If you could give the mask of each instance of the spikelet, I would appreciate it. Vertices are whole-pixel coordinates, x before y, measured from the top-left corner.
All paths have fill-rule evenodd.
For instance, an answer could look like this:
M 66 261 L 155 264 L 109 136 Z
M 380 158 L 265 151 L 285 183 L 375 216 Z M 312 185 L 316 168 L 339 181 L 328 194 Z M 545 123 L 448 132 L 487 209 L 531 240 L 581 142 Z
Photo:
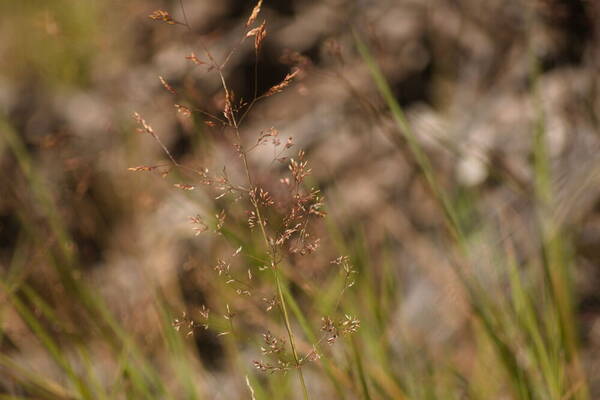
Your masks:
M 166 82 L 166 80 L 161 76 L 159 76 L 159 79 L 164 88 L 168 91 L 173 94 L 177 94 L 176 90 Z
M 292 72 L 287 74 L 282 82 L 272 87 L 265 93 L 264 97 L 266 97 L 279 93 L 289 86 L 295 77 L 299 74 L 300 71 L 301 70 L 297 69 Z
M 177 183 L 178 184 L 174 184 L 174 188 L 175 187 L 179 189 L 190 191 L 195 189 L 195 186 L 187 184 L 183 184 Z
M 266 36 L 266 23 L 264 20 L 263 22 L 260 26 L 253 29 L 247 32 L 246 37 L 249 37 L 254 36 L 255 38 L 255 49 L 257 53 L 260 50 L 262 42 Z
M 198 58 L 195 53 L 192 52 L 190 55 L 185 57 L 188 61 L 189 60 L 195 64 L 198 65 L 206 64 L 207 63 L 203 61 Z
M 188 107 L 182 105 L 176 104 L 174 106 L 180 114 L 181 114 L 185 117 L 191 117 L 192 112 L 191 111 Z
M 155 10 L 155 11 L 151 13 L 148 17 L 153 20 L 160 21 L 164 22 L 171 25 L 176 24 L 176 22 L 167 11 L 161 10 Z
M 246 27 L 249 27 L 255 21 L 258 16 L 258 15 L 260 12 L 263 1 L 264 0 L 259 0 L 253 9 L 251 14 L 246 23 Z

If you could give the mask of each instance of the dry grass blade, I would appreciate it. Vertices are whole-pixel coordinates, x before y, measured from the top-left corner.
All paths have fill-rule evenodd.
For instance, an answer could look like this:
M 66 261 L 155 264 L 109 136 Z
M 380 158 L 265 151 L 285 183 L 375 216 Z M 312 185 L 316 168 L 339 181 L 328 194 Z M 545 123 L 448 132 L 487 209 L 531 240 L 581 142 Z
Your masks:
M 196 54 L 192 52 L 190 55 L 185 57 L 188 61 L 189 60 L 195 64 L 198 65 L 208 64 L 207 63 L 198 58 Z
M 191 117 L 192 112 L 191 111 L 188 107 L 182 105 L 176 104 L 174 106 L 180 114 L 181 114 L 185 117 Z

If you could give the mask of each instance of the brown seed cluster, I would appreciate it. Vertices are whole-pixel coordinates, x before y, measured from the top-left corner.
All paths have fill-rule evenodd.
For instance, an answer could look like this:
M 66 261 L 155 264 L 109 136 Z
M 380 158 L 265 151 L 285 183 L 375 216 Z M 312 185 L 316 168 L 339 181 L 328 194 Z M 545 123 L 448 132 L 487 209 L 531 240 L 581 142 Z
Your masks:
M 197 65 L 202 65 L 207 63 L 203 61 L 200 58 L 199 59 L 193 51 L 190 55 L 185 57 L 186 59 L 191 61 L 192 62 Z
M 186 336 L 192 336 L 198 328 L 208 329 L 209 309 L 202 305 L 200 309 L 198 310 L 199 320 L 194 319 L 188 316 L 184 310 L 181 317 L 174 319 L 172 325 L 174 329 L 178 332 L 184 332 Z
M 286 373 L 292 368 L 292 364 L 290 362 L 286 362 L 279 359 L 276 364 L 261 362 L 263 361 L 253 361 L 254 366 L 260 371 L 268 374 L 272 374 L 277 372 Z
M 321 331 L 326 334 L 326 340 L 328 344 L 334 344 L 337 340 L 340 335 L 349 335 L 357 332 L 360 327 L 360 321 L 357 319 L 349 315 L 345 315 L 343 319 L 335 323 L 331 318 L 327 317 L 323 317 L 322 320 Z
M 155 10 L 155 11 L 151 13 L 148 17 L 153 20 L 160 21 L 167 23 L 172 25 L 177 23 L 171 16 L 167 11 L 161 10 Z
M 255 40 L 255 51 L 258 52 L 260 51 L 262 43 L 266 36 L 267 31 L 266 30 L 266 22 L 263 22 L 261 25 L 247 32 L 246 37 L 250 37 L 254 36 Z
M 161 76 L 159 76 L 159 79 L 163 87 L 169 92 L 173 94 L 177 94 L 177 91 Z
M 206 232 L 209 228 L 208 226 L 200 215 L 195 215 L 197 216 L 189 217 L 190 222 L 194 225 L 193 228 L 192 228 L 196 236 L 200 235 L 202 233 Z
M 136 112 L 135 113 L 134 111 L 133 116 L 135 120 L 140 126 L 140 128 L 138 128 L 138 132 L 141 133 L 147 133 L 153 135 L 154 135 L 154 132 L 151 126 Z
M 191 117 L 192 113 L 190 109 L 187 107 L 182 105 L 176 104 L 174 105 L 178 112 L 183 115 L 183 116 L 188 118 Z
M 284 351 L 285 341 L 284 339 L 274 336 L 269 330 L 263 334 L 264 346 L 261 346 L 261 352 L 265 355 L 276 354 L 280 353 Z
M 159 167 L 157 166 L 137 166 L 133 167 L 129 167 L 128 170 L 131 171 L 137 172 L 144 171 L 153 171 L 157 169 Z
M 293 80 L 297 77 L 300 71 L 301 70 L 297 69 L 292 72 L 287 74 L 282 82 L 272 87 L 268 90 L 264 96 L 267 97 L 281 92 L 291 84 Z

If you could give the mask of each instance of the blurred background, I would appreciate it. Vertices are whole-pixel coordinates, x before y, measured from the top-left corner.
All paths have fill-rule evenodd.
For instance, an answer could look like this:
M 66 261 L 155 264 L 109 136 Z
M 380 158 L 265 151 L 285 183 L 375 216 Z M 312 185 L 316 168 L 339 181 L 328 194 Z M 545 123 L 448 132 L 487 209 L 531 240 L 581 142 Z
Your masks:
M 199 112 L 189 118 L 174 107 L 175 103 L 221 115 L 224 101 L 218 74 L 185 58 L 193 52 L 205 61 L 201 42 L 221 61 L 235 48 L 223 74 L 237 97 L 249 100 L 278 83 L 296 66 L 302 71 L 286 91 L 259 102 L 244 120 L 242 134 L 251 144 L 260 131 L 275 127 L 284 141 L 293 136 L 293 154 L 304 148 L 313 171 L 309 182 L 324 192 L 328 217 L 313 228 L 321 249 L 307 257 L 291 256 L 285 273 L 300 350 L 309 353 L 340 288 L 340 274 L 329 261 L 347 254 L 357 271 L 356 284 L 345 293 L 339 311 L 361 319 L 359 332 L 331 346 L 324 345 L 323 356 L 304 368 L 311 398 L 419 399 L 423 398 L 540 399 L 600 398 L 600 139 L 599 132 L 600 3 L 590 0 L 381 0 L 265 1 L 257 21 L 267 20 L 267 34 L 255 68 L 253 38 L 238 46 L 254 1 L 183 0 L 190 29 L 147 18 L 155 9 L 167 10 L 175 20 L 184 21 L 179 1 L 131 1 L 20 0 L 0 3 L 0 399 L 142 398 L 271 399 L 300 397 L 295 373 L 266 375 L 251 365 L 260 358 L 261 332 L 284 332 L 276 311 L 267 311 L 261 301 L 274 295 L 269 279 L 259 277 L 256 302 L 238 295 L 213 271 L 218 258 L 242 246 L 244 257 L 235 266 L 241 273 L 260 266 L 261 238 L 247 228 L 247 214 L 233 196 L 217 197 L 210 188 L 182 192 L 174 183 L 197 184 L 193 175 L 129 171 L 128 167 L 169 163 L 164 151 L 150 136 L 138 134 L 131 113 L 139 111 L 180 164 L 221 172 L 224 165 L 233 181 L 245 178 L 230 137 Z M 256 181 L 275 194 L 288 165 L 272 162 L 271 148 L 249 154 Z M 226 234 L 196 234 L 188 218 L 199 214 L 209 220 L 227 208 Z M 198 325 L 205 306 L 211 310 L 208 330 Z M 229 310 L 236 315 L 233 333 L 225 335 Z M 172 94 L 161 85 L 160 75 L 178 92 Z

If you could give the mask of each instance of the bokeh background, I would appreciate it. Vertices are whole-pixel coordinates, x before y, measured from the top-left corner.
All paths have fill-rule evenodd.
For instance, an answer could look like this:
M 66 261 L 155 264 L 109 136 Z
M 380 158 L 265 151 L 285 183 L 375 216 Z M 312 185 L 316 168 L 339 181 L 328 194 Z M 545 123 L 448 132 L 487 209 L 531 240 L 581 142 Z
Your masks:
M 274 127 L 306 151 L 313 170 L 311 182 L 325 193 L 328 216 L 316 229 L 322 248 L 310 257 L 292 257 L 288 274 L 290 291 L 317 332 L 322 310 L 331 307 L 337 276 L 329 260 L 349 254 L 359 274 L 342 307 L 361 320 L 361 330 L 343 344 L 331 346 L 334 379 L 327 380 L 320 360 L 306 367 L 307 383 L 314 398 L 585 398 L 600 397 L 600 144 L 599 129 L 600 3 L 590 0 L 381 0 L 265 1 L 258 20 L 267 19 L 267 33 L 258 62 L 258 93 L 280 82 L 295 64 L 303 71 L 289 89 L 258 104 L 244 121 L 244 136 Z M 216 200 L 212 190 L 179 191 L 172 184 L 178 182 L 195 184 L 191 176 L 131 172 L 128 167 L 168 161 L 157 142 L 137 132 L 131 113 L 140 112 L 180 163 L 220 171 L 224 165 L 233 178 L 243 177 L 240 162 L 226 133 L 206 125 L 201 114 L 188 119 L 174 108 L 174 102 L 220 114 L 224 101 L 218 75 L 185 59 L 193 51 L 202 59 L 201 42 L 206 43 L 216 59 L 223 59 L 245 33 L 244 25 L 255 3 L 243 1 L 183 0 L 191 29 L 150 20 L 147 15 L 160 8 L 183 20 L 179 1 L 128 1 L 22 0 L 0 2 L 0 273 L 0 397 L 5 398 L 87 398 L 145 398 L 250 398 L 246 375 L 260 398 L 293 398 L 298 394 L 294 373 L 265 376 L 251 366 L 259 354 L 260 331 L 281 329 L 277 316 L 231 292 L 212 270 L 219 255 L 261 244 L 245 226 L 244 212 L 231 197 Z M 466 233 L 467 256 L 460 255 L 444 213 L 375 80 L 366 58 L 357 51 L 357 37 L 366 45 L 388 82 L 396 105 L 402 107 L 418 143 L 431 161 L 431 171 L 449 195 Z M 543 339 L 564 385 L 556 397 L 528 354 L 528 336 L 510 328 L 516 301 L 506 262 L 513 259 L 523 276 L 526 295 L 538 314 Z M 499 346 L 473 310 L 472 299 L 455 272 L 458 267 L 489 297 L 484 298 L 505 349 L 540 389 L 528 397 L 511 386 Z M 226 68 L 227 81 L 239 98 L 253 98 L 255 57 L 251 39 L 236 49 Z M 260 184 L 274 192 L 287 167 L 271 161 L 270 151 L 256 151 L 249 157 Z M 559 258 L 571 320 L 556 316 L 546 262 Z M 225 208 L 232 210 L 227 221 L 232 235 L 194 234 L 189 216 L 211 216 Z M 170 321 L 196 315 L 205 304 L 215 319 L 207 330 L 194 328 L 191 335 L 169 331 Z M 239 334 L 220 336 L 227 305 L 236 310 Z M 570 330 L 579 355 L 572 358 L 557 338 Z M 296 321 L 302 348 L 310 350 L 312 340 Z M 160 84 L 159 75 L 179 92 L 173 96 Z

